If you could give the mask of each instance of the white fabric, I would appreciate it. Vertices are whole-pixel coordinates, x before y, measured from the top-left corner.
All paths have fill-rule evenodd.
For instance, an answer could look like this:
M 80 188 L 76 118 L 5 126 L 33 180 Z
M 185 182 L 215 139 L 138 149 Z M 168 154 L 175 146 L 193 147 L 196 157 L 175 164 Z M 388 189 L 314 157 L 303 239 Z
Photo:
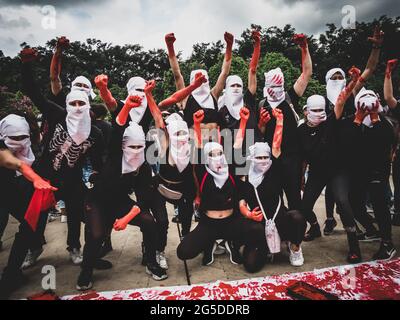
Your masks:
M 327 97 L 330 102 L 334 105 L 336 105 L 337 100 L 340 94 L 344 89 L 346 86 L 346 75 L 344 71 L 342 69 L 338 68 L 334 68 L 334 69 L 329 70 L 326 75 L 326 87 Z M 331 80 L 331 77 L 337 73 L 341 73 L 344 79 L 342 80 Z
M 238 76 L 235 75 L 227 77 L 226 84 L 225 92 L 223 96 L 223 100 L 219 100 L 219 105 L 225 105 L 227 108 L 231 116 L 237 120 L 240 120 L 240 109 L 244 106 L 243 89 L 243 80 Z M 241 87 L 230 87 L 235 84 Z
M 378 100 L 379 106 L 378 112 L 380 113 L 383 112 L 383 108 L 380 103 L 378 97 L 375 92 L 371 90 L 367 90 L 364 88 L 362 88 L 355 98 L 355 108 L 357 109 L 358 104 L 363 105 L 369 110 L 371 111 L 374 106 Z M 370 115 L 367 115 L 364 120 L 363 124 L 370 128 L 373 127 L 372 121 Z
M 285 99 L 284 76 L 280 68 L 276 68 L 264 74 L 265 78 L 264 96 L 267 100 L 269 104 L 272 108 L 275 108 L 281 104 Z
M 90 80 L 83 76 L 79 76 L 72 82 L 71 87 L 71 91 L 75 91 L 75 90 L 84 92 L 92 99 L 94 99 L 96 96 L 92 88 L 92 84 L 91 84 Z M 76 86 L 77 83 L 84 84 L 85 84 L 88 88 Z
M 213 142 L 208 142 L 204 147 L 204 151 L 206 163 L 206 169 L 209 174 L 213 176 L 214 182 L 216 186 L 221 190 L 224 185 L 229 177 L 229 168 L 224 153 L 220 156 L 216 157 L 209 157 L 209 153 L 213 151 L 219 151 L 223 152 L 223 147 L 219 143 Z
M 307 119 L 309 123 L 313 126 L 317 126 L 321 124 L 323 122 L 327 120 L 326 106 L 326 102 L 324 97 L 319 95 L 314 95 L 310 97 L 309 97 L 307 101 Z M 320 109 L 324 110 L 319 112 L 318 112 L 314 110 L 322 110 Z
M 145 161 L 145 149 L 146 141 L 144 132 L 142 127 L 135 122 L 131 122 L 124 132 L 122 143 L 123 156 L 122 159 L 122 174 L 130 173 L 136 171 Z M 129 148 L 132 146 L 140 146 L 140 149 L 135 149 Z
M 67 130 L 69 134 L 72 139 L 77 145 L 81 145 L 85 141 L 87 140 L 90 135 L 91 129 L 91 125 L 90 108 L 89 99 L 85 92 L 76 90 L 69 93 L 66 98 L 66 105 L 67 115 L 66 120 Z M 75 101 L 80 101 L 84 102 L 84 105 L 78 107 L 69 105 L 69 103 Z
M 248 158 L 251 162 L 249 172 L 249 181 L 255 189 L 261 184 L 265 176 L 265 173 L 271 168 L 272 164 L 271 154 L 271 150 L 268 143 L 262 143 L 258 142 L 249 147 L 250 154 Z M 269 157 L 265 160 L 260 160 L 255 158 L 258 157 Z
M 132 121 L 138 123 L 141 121 L 146 111 L 148 104 L 147 98 L 144 92 L 136 90 L 139 89 L 144 90 L 144 89 L 146 85 L 146 80 L 141 77 L 133 77 L 128 81 L 127 86 L 128 95 L 127 99 L 130 96 L 139 96 L 142 100 L 142 102 L 140 106 L 131 110 L 129 114 Z M 127 100 L 123 101 L 125 103 L 126 101 Z
M 182 120 L 177 120 L 171 121 L 171 116 L 167 119 L 168 121 L 167 129 L 169 136 L 169 145 L 170 151 L 169 153 L 177 167 L 179 172 L 183 172 L 189 164 L 190 160 L 189 130 L 186 122 Z M 181 131 L 184 131 L 186 134 L 177 136 L 176 134 Z
M 206 77 L 207 81 L 207 82 L 203 83 L 200 87 L 193 91 L 192 94 L 194 98 L 200 106 L 201 108 L 210 109 L 214 109 L 214 100 L 211 94 L 211 91 L 209 81 L 209 77 L 207 71 L 203 70 L 199 69 L 201 70 L 195 70 L 191 72 L 190 78 L 190 82 L 191 84 L 195 81 L 195 76 L 197 73 L 201 73 Z
M 14 114 L 11 114 L 4 118 L 0 122 L 0 139 L 4 140 L 4 142 L 9 149 L 14 155 L 16 157 L 30 166 L 36 160 L 31 148 L 30 131 L 30 127 L 25 118 Z M 9 138 L 12 137 L 17 137 L 20 136 L 27 136 L 25 140 L 17 141 Z

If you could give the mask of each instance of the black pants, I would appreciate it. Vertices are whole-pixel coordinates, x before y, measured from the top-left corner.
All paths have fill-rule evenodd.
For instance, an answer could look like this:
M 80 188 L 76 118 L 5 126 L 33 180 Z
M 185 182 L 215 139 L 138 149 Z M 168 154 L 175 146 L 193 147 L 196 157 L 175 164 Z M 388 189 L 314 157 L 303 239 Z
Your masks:
M 121 218 L 130 212 L 135 203 L 134 201 L 127 201 L 122 205 L 115 204 L 115 206 L 104 206 L 103 202 L 97 200 L 89 194 L 85 201 L 85 219 L 86 223 L 85 228 L 85 244 L 83 252 L 83 260 L 82 267 L 83 269 L 92 270 L 95 262 L 99 258 L 102 244 L 105 238 L 108 225 L 117 218 Z M 159 243 L 158 236 L 158 228 L 154 217 L 147 211 L 141 211 L 130 223 L 130 225 L 138 226 L 143 234 L 143 239 L 146 249 L 146 258 L 149 263 L 156 263 L 156 248 Z
M 182 236 L 185 236 L 190 233 L 191 226 L 193 214 L 194 213 L 193 206 L 193 201 L 194 201 L 192 197 L 188 198 L 189 197 L 184 197 L 178 202 L 178 206 L 179 220 L 181 221 L 182 227 Z
M 153 194 L 152 202 L 151 211 L 156 222 L 158 231 L 158 238 L 159 240 L 156 249 L 160 252 L 164 252 L 167 245 L 167 237 L 168 233 L 169 223 L 168 215 L 166 207 L 166 202 L 160 194 L 155 190 Z
M 396 156 L 394 161 L 392 164 L 393 179 L 394 187 L 394 202 L 395 212 L 396 214 L 400 214 L 400 149 L 396 152 Z
M 283 189 L 285 193 L 286 197 L 288 201 L 288 206 L 289 210 L 301 210 L 301 191 L 302 169 L 302 163 L 299 156 L 295 155 L 288 155 L 282 157 L 281 161 L 282 171 L 282 177 Z
M 369 191 L 369 195 L 376 219 L 379 227 L 380 235 L 383 241 L 387 242 L 391 242 L 392 238 L 391 219 L 389 207 L 387 201 L 387 188 L 389 181 L 389 170 L 384 170 L 381 172 L 368 172 L 367 170 L 363 170 L 355 174 L 352 180 L 351 200 L 357 219 L 361 218 L 369 223 L 366 227 L 363 225 L 367 230 L 371 228 L 372 220 L 371 222 L 368 214 L 367 214 L 365 205 L 367 192 Z
M 306 228 L 306 221 L 303 214 L 299 211 L 296 210 L 288 211 L 285 209 L 281 209 L 281 211 L 276 218 L 275 223 L 282 241 L 288 241 L 295 245 L 299 245 L 303 242 L 304 235 Z
M 317 218 L 313 212 L 313 208 L 321 193 L 324 187 L 328 184 L 330 185 L 333 194 L 334 200 L 338 207 L 343 225 L 344 225 L 345 229 L 353 231 L 355 228 L 354 214 L 351 206 L 349 197 L 350 195 L 350 180 L 349 175 L 344 172 L 336 173 L 331 176 L 324 175 L 323 173 L 310 170 L 309 176 L 306 184 L 302 202 L 302 212 L 305 216 L 306 220 L 311 224 L 315 224 L 317 222 Z
M 229 241 L 233 241 L 239 246 L 243 245 L 256 248 L 266 247 L 264 228 L 262 224 L 234 215 L 224 219 L 212 219 L 204 215 L 195 229 L 184 237 L 177 249 L 178 259 L 185 260 L 193 259 L 205 250 L 212 246 L 215 241 L 219 239 L 225 239 Z
M 77 249 L 81 248 L 80 238 L 81 230 L 81 223 L 84 217 L 84 204 L 85 194 L 87 190 L 82 181 L 79 181 L 75 183 L 68 183 L 62 187 L 62 196 L 65 203 L 66 208 L 65 208 L 68 214 L 67 225 L 68 229 L 67 242 L 68 250 Z
M 327 218 L 332 219 L 334 218 L 334 211 L 335 205 L 334 198 L 332 190 L 332 186 L 328 183 L 326 187 L 325 196 L 325 202 L 326 214 Z
M 2 207 L 0 207 L 0 242 L 4 234 L 4 232 L 8 224 L 9 218 L 9 211 Z

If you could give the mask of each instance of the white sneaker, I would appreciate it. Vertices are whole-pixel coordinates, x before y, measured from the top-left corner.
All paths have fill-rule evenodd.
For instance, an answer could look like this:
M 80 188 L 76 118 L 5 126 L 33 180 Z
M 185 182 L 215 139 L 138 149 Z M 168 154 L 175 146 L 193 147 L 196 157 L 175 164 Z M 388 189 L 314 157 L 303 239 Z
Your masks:
M 156 251 L 156 260 L 160 267 L 165 270 L 168 270 L 168 265 L 167 260 L 165 254 L 165 252 L 162 252 Z
M 67 223 L 67 216 L 65 215 L 61 215 L 61 220 L 60 218 L 61 223 Z
M 289 244 L 290 257 L 289 257 L 291 265 L 296 267 L 300 267 L 304 265 L 304 259 L 302 251 L 302 248 L 300 247 L 299 251 L 295 252 L 291 250 L 291 246 Z
M 74 265 L 78 265 L 82 263 L 83 259 L 80 249 L 73 249 L 69 252 L 70 254 L 71 261 L 72 261 Z
M 29 250 L 21 267 L 23 270 L 27 269 L 35 265 L 39 257 L 43 252 L 43 249 L 38 249 L 40 250 L 33 251 L 33 252 Z

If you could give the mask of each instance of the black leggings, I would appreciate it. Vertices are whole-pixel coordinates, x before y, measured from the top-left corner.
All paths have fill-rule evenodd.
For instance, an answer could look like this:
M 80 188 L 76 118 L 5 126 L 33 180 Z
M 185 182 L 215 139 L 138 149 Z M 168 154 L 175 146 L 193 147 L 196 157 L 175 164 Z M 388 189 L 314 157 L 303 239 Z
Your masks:
M 310 170 L 309 176 L 306 184 L 302 202 L 302 211 L 307 221 L 311 224 L 317 223 L 317 218 L 313 211 L 314 206 L 324 188 L 328 183 L 331 187 L 335 203 L 337 204 L 341 219 L 346 231 L 354 231 L 355 227 L 354 214 L 349 200 L 350 188 L 350 183 L 349 176 L 345 173 L 336 173 L 330 178 L 320 172 L 317 172 Z M 359 221 L 364 225 L 363 222 Z
M 92 270 L 95 262 L 99 258 L 102 244 L 105 238 L 107 226 L 113 218 L 107 217 L 105 215 L 105 208 L 100 201 L 95 200 L 89 196 L 85 201 L 85 218 L 86 222 L 85 229 L 85 244 L 83 252 L 83 259 L 82 268 L 88 270 Z M 146 258 L 149 263 L 156 263 L 156 249 L 159 242 L 158 237 L 158 228 L 153 216 L 148 211 L 141 211 L 130 223 L 130 225 L 138 226 L 143 234 L 143 239 L 146 249 Z M 114 208 L 107 206 L 110 210 L 114 210 L 114 212 L 106 212 L 114 217 L 120 218 L 129 213 L 129 212 L 135 204 L 133 201 L 128 201 L 118 208 L 116 203 Z
M 306 222 L 303 215 L 298 211 L 288 211 L 284 208 L 282 208 L 275 222 L 281 239 L 283 241 L 288 241 L 291 243 L 299 246 L 303 240 L 306 227 Z M 264 241 L 265 245 L 260 247 L 253 247 L 245 246 L 243 253 L 244 267 L 248 272 L 253 273 L 260 271 L 265 264 L 268 250 L 266 239 Z M 264 227 L 265 229 L 265 223 L 258 223 Z
M 196 257 L 201 253 L 212 246 L 215 241 L 219 239 L 225 239 L 229 241 L 233 241 L 239 246 L 245 245 L 249 249 L 247 250 L 258 248 L 262 251 L 266 246 L 264 226 L 260 223 L 234 215 L 224 219 L 212 219 L 204 215 L 195 229 L 184 237 L 177 249 L 177 255 L 179 259 L 184 260 L 194 259 Z
M 179 219 L 182 225 L 182 236 L 185 236 L 190 233 L 191 226 L 193 214 L 194 213 L 193 206 L 193 199 L 191 198 L 184 197 L 179 201 L 178 206 Z
M 158 238 L 159 240 L 156 249 L 160 252 L 164 252 L 167 245 L 167 239 L 169 224 L 168 213 L 166 207 L 166 202 L 163 198 L 156 190 L 153 194 L 152 201 L 151 211 L 155 219 L 157 225 L 158 233 Z
M 283 189 L 285 193 L 286 197 L 288 201 L 288 208 L 291 210 L 301 210 L 301 193 L 302 167 L 302 163 L 300 159 L 297 155 L 288 156 L 282 157 L 282 179 Z
M 392 163 L 394 190 L 394 202 L 395 212 L 396 214 L 400 214 L 400 149 L 396 152 L 396 156 L 394 162 Z
M 333 219 L 334 217 L 334 211 L 335 205 L 333 193 L 331 184 L 329 182 L 326 187 L 325 196 L 325 201 L 326 215 L 328 219 Z
M 2 207 L 0 207 L 0 241 L 1 241 L 4 234 L 4 232 L 8 224 L 9 218 L 9 211 Z
M 372 176 L 367 173 L 369 172 L 365 172 L 354 177 L 352 186 L 351 199 L 354 210 L 357 216 L 369 222 L 365 227 L 367 231 L 374 230 L 370 216 L 366 213 L 366 197 L 367 191 L 369 191 L 369 195 L 377 222 L 379 227 L 380 235 L 383 241 L 388 242 L 392 241 L 391 217 L 389 207 L 387 201 L 387 188 L 389 181 L 389 174 L 377 173 Z

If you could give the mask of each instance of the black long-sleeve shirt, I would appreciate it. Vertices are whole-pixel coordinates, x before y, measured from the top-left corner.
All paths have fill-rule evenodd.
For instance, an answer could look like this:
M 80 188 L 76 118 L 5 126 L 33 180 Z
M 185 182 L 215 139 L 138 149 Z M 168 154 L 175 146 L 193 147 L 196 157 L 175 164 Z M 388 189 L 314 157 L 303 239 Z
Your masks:
M 22 63 L 22 77 L 23 91 L 27 95 L 46 118 L 49 124 L 49 140 L 44 147 L 44 151 L 39 163 L 39 173 L 50 180 L 57 185 L 58 181 L 62 181 L 66 183 L 79 181 L 82 177 L 82 168 L 84 164 L 84 160 L 88 156 L 95 171 L 100 171 L 102 167 L 102 157 L 104 145 L 102 133 L 96 126 L 92 125 L 90 134 L 87 140 L 78 145 L 74 142 L 68 133 L 66 122 L 67 113 L 66 109 L 45 98 L 37 86 L 33 76 L 31 63 Z

